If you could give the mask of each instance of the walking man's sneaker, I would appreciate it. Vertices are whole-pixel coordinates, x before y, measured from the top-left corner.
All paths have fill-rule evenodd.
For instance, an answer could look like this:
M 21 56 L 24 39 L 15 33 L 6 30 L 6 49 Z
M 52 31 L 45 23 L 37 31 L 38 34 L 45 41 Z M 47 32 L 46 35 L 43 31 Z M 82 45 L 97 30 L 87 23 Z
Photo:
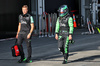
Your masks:
M 67 64 L 67 60 L 64 60 L 62 64 Z

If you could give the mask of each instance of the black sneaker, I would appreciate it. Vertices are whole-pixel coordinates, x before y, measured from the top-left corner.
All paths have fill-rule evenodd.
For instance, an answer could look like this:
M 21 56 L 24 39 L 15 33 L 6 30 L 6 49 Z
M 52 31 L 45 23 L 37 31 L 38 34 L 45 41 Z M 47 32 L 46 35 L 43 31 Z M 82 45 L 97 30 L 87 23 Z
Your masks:
M 62 64 L 67 64 L 67 60 L 64 60 Z
M 21 59 L 17 62 L 20 63 L 21 63 L 27 60 L 26 59 L 25 57 L 24 59 Z
M 27 63 L 31 63 L 33 61 L 30 59 L 26 59 L 25 62 Z

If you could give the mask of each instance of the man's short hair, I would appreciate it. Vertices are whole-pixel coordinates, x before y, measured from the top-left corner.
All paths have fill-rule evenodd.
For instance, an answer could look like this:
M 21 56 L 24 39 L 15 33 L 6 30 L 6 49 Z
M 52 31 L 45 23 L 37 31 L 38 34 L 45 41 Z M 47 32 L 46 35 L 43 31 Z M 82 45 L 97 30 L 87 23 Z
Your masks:
M 23 5 L 22 9 L 23 8 L 27 8 L 28 10 L 28 6 L 27 5 Z

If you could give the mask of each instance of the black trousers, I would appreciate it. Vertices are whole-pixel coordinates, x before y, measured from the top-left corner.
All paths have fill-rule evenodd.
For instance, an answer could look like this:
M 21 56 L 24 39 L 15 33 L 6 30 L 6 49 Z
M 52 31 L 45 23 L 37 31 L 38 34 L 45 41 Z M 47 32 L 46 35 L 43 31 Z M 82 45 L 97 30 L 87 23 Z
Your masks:
M 58 49 L 63 53 L 65 61 L 66 60 L 68 59 L 69 47 L 69 37 L 67 36 L 63 36 L 59 35 L 58 44 Z
M 28 33 L 24 33 L 26 34 L 19 34 L 18 37 L 17 44 L 18 44 L 21 56 L 21 60 L 22 59 L 25 57 L 24 54 L 23 48 L 22 45 L 23 41 L 25 40 L 27 47 L 28 57 L 26 57 L 30 59 L 31 58 L 32 50 L 31 43 L 31 39 L 32 38 L 28 39 L 27 38 Z

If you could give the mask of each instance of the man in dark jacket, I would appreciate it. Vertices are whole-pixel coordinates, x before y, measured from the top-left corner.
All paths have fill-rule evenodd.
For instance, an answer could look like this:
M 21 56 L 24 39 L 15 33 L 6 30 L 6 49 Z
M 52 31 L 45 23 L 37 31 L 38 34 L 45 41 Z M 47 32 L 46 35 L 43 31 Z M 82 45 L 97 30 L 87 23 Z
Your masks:
M 18 44 L 21 56 L 21 59 L 17 62 L 22 63 L 24 61 L 30 63 L 28 62 L 32 62 L 31 57 L 32 52 L 31 43 L 31 37 L 34 27 L 34 22 L 33 17 L 29 14 L 28 13 L 28 6 L 26 5 L 25 4 L 22 8 L 22 10 L 23 14 L 20 14 L 19 17 L 19 22 L 18 29 L 16 37 L 18 40 L 17 39 L 17 44 Z M 25 40 L 27 45 L 28 56 L 26 60 L 23 50 L 22 44 L 23 40 Z

